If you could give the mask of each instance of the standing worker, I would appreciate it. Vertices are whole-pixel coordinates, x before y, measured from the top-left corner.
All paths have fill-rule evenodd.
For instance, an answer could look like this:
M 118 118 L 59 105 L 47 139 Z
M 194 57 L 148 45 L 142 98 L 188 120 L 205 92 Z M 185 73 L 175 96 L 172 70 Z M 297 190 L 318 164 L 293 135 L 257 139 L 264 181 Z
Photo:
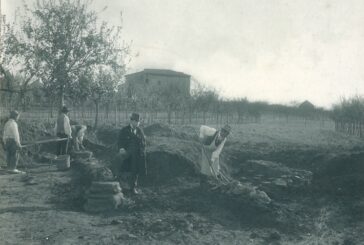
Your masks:
M 208 176 L 218 178 L 220 177 L 220 165 L 219 161 L 220 155 L 226 141 L 228 135 L 230 134 L 231 128 L 229 125 L 226 125 L 219 130 L 203 125 L 200 128 L 199 140 L 202 144 L 201 165 L 201 172 L 204 176 Z
M 62 155 L 67 154 L 67 151 L 69 139 L 72 139 L 71 133 L 72 133 L 70 122 L 68 115 L 69 109 L 65 106 L 64 105 L 61 109 L 57 119 L 55 127 L 56 131 L 56 136 L 66 140 L 60 141 L 57 144 L 57 155 Z
M 125 159 L 122 164 L 125 171 L 131 172 L 132 176 L 130 182 L 130 187 L 133 194 L 139 194 L 136 188 L 137 186 L 138 179 L 140 175 L 146 175 L 146 163 L 145 144 L 146 146 L 145 136 L 143 130 L 139 126 L 140 119 L 140 115 L 136 113 L 132 113 L 130 120 L 130 124 L 121 129 L 119 136 L 118 143 L 118 148 L 120 153 L 125 155 Z
M 26 173 L 18 170 L 17 167 L 19 156 L 19 152 L 18 152 L 21 148 L 20 139 L 17 121 L 19 117 L 19 113 L 15 110 L 10 112 L 10 116 L 9 120 L 5 123 L 3 137 L 4 148 L 6 152 L 6 156 L 7 166 L 9 173 Z
M 77 152 L 81 150 L 85 150 L 83 143 L 84 136 L 87 128 L 85 125 L 74 125 L 70 128 L 72 129 L 73 149 L 73 150 Z

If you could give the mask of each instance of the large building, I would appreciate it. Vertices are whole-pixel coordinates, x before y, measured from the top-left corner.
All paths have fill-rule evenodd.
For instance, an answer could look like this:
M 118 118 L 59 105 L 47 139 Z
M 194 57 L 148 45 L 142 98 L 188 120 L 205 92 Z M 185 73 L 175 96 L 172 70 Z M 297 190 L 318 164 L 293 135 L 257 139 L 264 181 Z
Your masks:
M 142 71 L 126 75 L 126 80 L 125 87 L 128 97 L 132 97 L 132 96 L 145 98 L 154 95 L 162 95 L 165 93 L 172 93 L 176 96 L 186 97 L 190 96 L 190 90 L 191 76 L 187 74 L 180 72 L 170 70 L 156 69 L 145 69 Z

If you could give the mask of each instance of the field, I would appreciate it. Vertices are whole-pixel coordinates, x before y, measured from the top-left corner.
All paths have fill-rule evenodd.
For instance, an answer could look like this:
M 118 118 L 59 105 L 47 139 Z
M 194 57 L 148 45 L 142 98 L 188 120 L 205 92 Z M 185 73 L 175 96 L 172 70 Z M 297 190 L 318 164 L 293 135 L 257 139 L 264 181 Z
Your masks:
M 118 209 L 100 213 L 89 213 L 84 211 L 85 196 L 93 178 L 75 161 L 69 171 L 58 171 L 54 165 L 38 161 L 35 148 L 30 150 L 33 155 L 23 156 L 22 164 L 28 175 L 10 175 L 1 170 L 0 179 L 0 244 L 300 244 L 364 244 L 364 167 L 362 163 L 364 156 L 364 143 L 362 139 L 335 132 L 333 123 L 274 120 L 270 119 L 257 123 L 232 125 L 233 131 L 223 151 L 222 157 L 223 171 L 235 181 L 223 186 L 210 180 L 202 186 L 197 170 L 200 150 L 196 137 L 197 125 L 177 125 L 169 126 L 162 124 L 145 125 L 148 143 L 148 176 L 141 180 L 142 195 L 132 196 L 125 191 L 125 200 Z M 95 155 L 98 164 L 112 168 L 117 163 L 116 152 L 111 147 L 115 142 L 118 129 L 112 126 L 103 126 L 95 131 L 88 132 L 86 145 Z M 25 142 L 46 137 L 53 125 L 24 122 L 19 122 Z M 52 145 L 40 147 L 40 154 L 54 150 Z

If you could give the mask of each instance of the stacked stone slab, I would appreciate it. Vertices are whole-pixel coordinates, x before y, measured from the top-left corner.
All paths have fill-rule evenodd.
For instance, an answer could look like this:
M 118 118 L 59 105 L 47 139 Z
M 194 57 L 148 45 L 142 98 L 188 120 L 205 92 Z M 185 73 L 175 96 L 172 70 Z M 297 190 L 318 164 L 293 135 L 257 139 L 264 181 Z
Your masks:
M 63 171 L 68 170 L 70 167 L 70 155 L 66 154 L 68 155 L 62 155 L 56 156 L 58 157 L 54 160 L 53 161 L 57 167 L 58 170 Z
M 94 181 L 91 186 L 87 194 L 87 201 L 84 207 L 86 212 L 106 212 L 114 210 L 118 208 L 123 202 L 124 198 L 121 187 L 120 188 L 119 182 L 106 182 Z
M 71 156 L 76 159 L 81 159 L 90 160 L 92 158 L 93 154 L 91 151 L 80 151 L 76 152 L 72 152 L 72 155 Z

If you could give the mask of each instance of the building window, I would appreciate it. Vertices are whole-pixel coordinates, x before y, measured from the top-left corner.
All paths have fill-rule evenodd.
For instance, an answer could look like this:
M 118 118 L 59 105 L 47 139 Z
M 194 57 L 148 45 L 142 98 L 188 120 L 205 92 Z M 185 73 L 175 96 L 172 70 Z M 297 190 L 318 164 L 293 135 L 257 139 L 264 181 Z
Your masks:
M 145 83 L 148 84 L 149 84 L 149 79 L 145 79 Z
M 161 81 L 158 81 L 158 85 L 161 85 Z

